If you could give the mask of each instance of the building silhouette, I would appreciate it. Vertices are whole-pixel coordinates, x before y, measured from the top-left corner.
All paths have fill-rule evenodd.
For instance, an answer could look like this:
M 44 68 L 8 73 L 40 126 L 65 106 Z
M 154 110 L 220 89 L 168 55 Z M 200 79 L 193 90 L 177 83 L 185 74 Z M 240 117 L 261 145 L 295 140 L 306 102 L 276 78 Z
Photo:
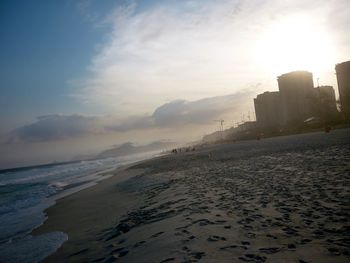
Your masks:
M 267 92 L 258 95 L 254 98 L 254 102 L 256 121 L 252 121 L 244 122 L 235 127 L 210 134 L 203 137 L 203 142 L 211 142 L 226 139 L 230 140 L 251 139 L 255 136 L 258 139 L 265 135 L 273 135 L 279 133 L 299 132 L 311 128 L 317 128 L 324 127 L 325 131 L 329 132 L 331 125 L 340 123 L 341 119 L 337 108 L 335 92 L 332 86 L 326 85 L 314 87 L 313 76 L 311 72 L 305 71 L 294 71 L 277 76 L 279 91 Z M 342 109 L 350 121 L 350 61 L 339 64 L 336 65 L 337 76 Z
M 336 73 L 338 85 L 340 102 L 341 104 L 341 111 L 347 119 L 350 119 L 350 61 L 340 63 L 335 66 Z
M 257 125 L 260 129 L 267 130 L 274 130 L 278 128 L 281 124 L 282 119 L 281 118 L 281 100 L 279 92 L 264 92 L 263 94 L 259 94 L 254 100 L 254 104 L 255 108 Z
M 278 77 L 278 84 L 280 93 L 281 103 L 281 114 L 282 126 L 296 126 L 298 125 L 308 118 L 312 117 L 314 114 L 314 107 L 312 106 L 312 102 L 314 99 L 314 86 L 312 73 L 305 71 L 294 71 L 282 75 Z
M 304 130 L 324 127 L 326 133 L 330 131 L 331 125 L 338 124 L 342 122 L 337 106 L 335 92 L 332 86 L 327 85 L 315 87 L 314 86 L 312 73 L 307 71 L 293 71 L 281 75 L 277 77 L 279 91 L 270 92 L 268 91 L 258 95 L 254 98 L 254 102 L 256 121 L 252 121 L 244 122 L 237 126 L 229 129 L 207 135 L 203 137 L 203 142 L 210 142 L 217 141 L 218 138 L 231 140 L 250 139 L 254 138 L 259 139 L 265 135 L 271 136 L 278 133 L 283 134 L 287 134 L 291 132 L 300 132 Z M 346 118 L 350 121 L 350 60 L 336 65 L 336 71 L 342 112 Z
M 279 92 L 265 92 L 259 95 L 254 99 L 254 103 L 256 115 L 257 125 L 260 130 L 266 132 L 274 132 L 281 129 L 291 129 L 300 128 L 312 122 L 318 122 L 319 125 L 333 123 L 339 120 L 339 113 L 336 106 L 336 101 L 335 92 L 332 86 L 321 86 L 314 88 L 312 73 L 305 71 L 294 71 L 282 75 L 278 77 Z
M 314 104 L 316 107 L 314 110 L 316 116 L 321 117 L 324 121 L 329 122 L 331 122 L 338 119 L 339 112 L 338 111 L 336 105 L 336 101 L 335 92 L 332 86 L 319 86 L 314 89 L 316 103 Z

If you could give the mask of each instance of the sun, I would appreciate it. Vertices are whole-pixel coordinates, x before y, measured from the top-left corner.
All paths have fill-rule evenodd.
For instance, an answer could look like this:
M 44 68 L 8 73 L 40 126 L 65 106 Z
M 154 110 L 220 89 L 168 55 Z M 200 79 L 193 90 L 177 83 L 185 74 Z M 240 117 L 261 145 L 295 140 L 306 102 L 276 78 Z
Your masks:
M 277 21 L 266 28 L 262 33 L 256 45 L 256 56 L 258 64 L 265 70 L 276 75 L 295 70 L 307 70 L 313 72 L 315 76 L 319 75 L 333 67 L 334 63 L 334 49 L 331 43 L 330 35 L 324 29 L 310 18 L 301 16 L 294 16 Z

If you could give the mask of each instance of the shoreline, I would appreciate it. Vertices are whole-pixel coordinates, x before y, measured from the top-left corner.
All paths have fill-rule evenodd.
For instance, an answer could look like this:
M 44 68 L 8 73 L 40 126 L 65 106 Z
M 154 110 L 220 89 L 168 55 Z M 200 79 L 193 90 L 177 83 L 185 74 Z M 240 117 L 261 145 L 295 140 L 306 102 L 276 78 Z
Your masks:
M 138 160 L 127 164 L 123 164 L 119 166 L 112 168 L 108 168 L 88 175 L 88 177 L 94 177 L 100 175 L 101 177 L 95 180 L 88 181 L 84 182 L 80 182 L 70 185 L 64 186 L 62 191 L 59 193 L 47 198 L 47 203 L 54 203 L 47 208 L 43 212 L 47 218 L 46 218 L 44 222 L 33 229 L 29 234 L 33 234 L 37 229 L 42 227 L 48 219 L 47 211 L 55 206 L 59 202 L 63 199 L 72 195 L 78 194 L 80 192 L 99 185 L 102 182 L 111 179 L 119 174 L 124 172 L 130 168 L 139 164 L 146 161 L 161 157 L 167 155 L 161 155 L 159 156 L 151 156 L 148 158 L 142 160 Z M 128 178 L 119 178 L 121 183 L 124 180 L 130 179 Z
M 81 232 L 88 229 L 83 226 L 93 225 L 94 221 L 103 220 L 104 214 L 107 211 L 101 211 L 102 218 L 99 215 L 99 208 L 94 204 L 87 204 L 83 201 L 90 198 L 90 196 L 97 195 L 101 193 L 108 192 L 110 188 L 122 182 L 140 174 L 143 170 L 129 170 L 129 168 L 144 161 L 137 161 L 137 162 L 116 168 L 109 177 L 99 181 L 90 186 L 89 183 L 84 187 L 71 193 L 65 193 L 56 199 L 53 205 L 44 210 L 44 212 L 46 219 L 41 225 L 32 230 L 31 235 L 36 236 L 52 232 L 62 232 L 68 235 L 68 240 L 63 243 L 57 250 L 43 260 L 42 262 L 49 262 L 56 259 L 56 254 L 64 250 L 63 254 L 69 253 L 69 251 L 76 249 L 77 245 L 75 239 L 85 239 L 89 236 Z M 120 206 L 111 206 L 115 203 L 111 204 L 109 215 L 111 217 L 118 216 L 119 212 L 121 213 L 125 211 L 125 208 L 132 206 L 135 202 L 128 202 Z M 84 213 L 87 219 L 81 226 L 81 224 L 73 226 L 70 224 L 80 216 L 84 217 Z M 124 200 L 130 200 L 130 196 L 125 196 L 121 193 L 118 197 Z M 93 207 L 87 208 L 86 205 L 93 205 Z M 67 206 L 71 213 L 67 213 Z M 102 229 L 103 225 L 101 228 L 96 228 L 97 231 Z M 66 244 L 73 240 L 72 244 Z
M 70 237 L 55 253 L 46 258 L 43 262 L 187 262 L 245 262 L 315 262 L 348 262 L 350 255 L 346 240 L 350 226 L 344 221 L 349 217 L 346 195 L 349 190 L 350 142 L 349 129 L 328 134 L 320 133 L 274 138 L 267 140 L 215 145 L 192 152 L 158 157 L 134 163 L 116 172 L 114 176 L 102 181 L 97 185 L 61 199 L 53 206 L 46 210 L 48 217 L 43 226 L 33 231 L 33 235 L 54 231 L 62 231 Z

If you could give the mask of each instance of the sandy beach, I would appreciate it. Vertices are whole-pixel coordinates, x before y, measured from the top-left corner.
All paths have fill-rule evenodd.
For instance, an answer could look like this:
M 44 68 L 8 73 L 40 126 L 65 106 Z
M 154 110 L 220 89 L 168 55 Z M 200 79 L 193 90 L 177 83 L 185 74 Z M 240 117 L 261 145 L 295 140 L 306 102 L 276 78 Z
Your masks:
M 287 136 L 256 141 L 246 141 L 210 146 L 191 152 L 165 156 L 142 162 L 114 172 L 115 176 L 100 182 L 95 186 L 58 200 L 57 204 L 46 211 L 48 218 L 44 225 L 33 231 L 34 235 L 55 231 L 62 231 L 70 237 L 57 252 L 47 258 L 45 262 L 300 262 L 350 262 L 350 129 L 333 131 L 329 134 L 321 133 Z

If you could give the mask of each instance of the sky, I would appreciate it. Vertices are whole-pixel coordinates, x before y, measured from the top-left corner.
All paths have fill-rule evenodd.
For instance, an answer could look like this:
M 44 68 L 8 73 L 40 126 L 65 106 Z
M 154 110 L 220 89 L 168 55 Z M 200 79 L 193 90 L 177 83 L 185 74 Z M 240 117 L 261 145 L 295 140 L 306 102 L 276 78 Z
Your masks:
M 225 127 L 230 127 L 233 123 L 254 118 L 253 98 L 261 92 L 278 90 L 276 79 L 278 75 L 294 70 L 308 70 L 314 74 L 314 82 L 323 85 L 333 85 L 337 94 L 337 86 L 334 70 L 334 64 L 350 60 L 350 36 L 347 31 L 350 26 L 350 2 L 346 0 L 220 0 L 216 1 L 204 0 L 86 0 L 38 1 L 5 0 L 0 2 L 0 80 L 0 168 L 4 168 L 70 159 L 76 155 L 95 153 L 116 144 L 131 141 L 141 144 L 160 139 L 169 139 L 183 142 L 197 140 L 205 134 L 218 129 L 217 119 L 225 119 Z

